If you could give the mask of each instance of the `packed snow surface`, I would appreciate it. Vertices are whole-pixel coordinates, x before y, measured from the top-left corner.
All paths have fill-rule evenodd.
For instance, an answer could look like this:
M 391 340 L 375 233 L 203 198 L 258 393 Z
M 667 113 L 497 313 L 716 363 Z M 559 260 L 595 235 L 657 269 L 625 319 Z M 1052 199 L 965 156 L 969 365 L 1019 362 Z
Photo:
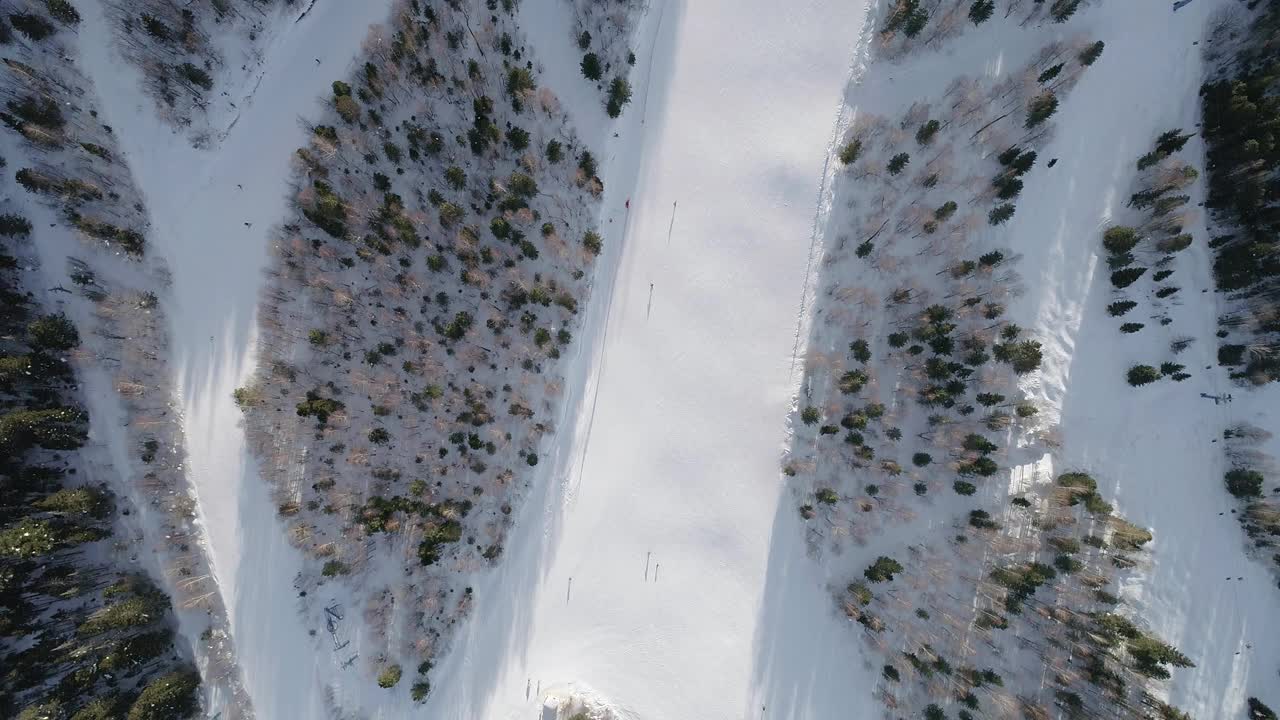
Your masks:
M 1126 589 L 1152 630 L 1190 657 L 1197 668 L 1178 671 L 1169 687 L 1170 701 L 1197 718 L 1243 716 L 1246 697 L 1256 694 L 1274 706 L 1274 674 L 1280 665 L 1280 638 L 1275 629 L 1276 586 L 1265 560 L 1253 561 L 1245 555 L 1245 536 L 1232 510 L 1238 505 L 1225 490 L 1222 430 L 1244 420 L 1275 431 L 1274 385 L 1252 391 L 1232 385 L 1216 361 L 1218 307 L 1211 276 L 1212 259 L 1203 215 L 1189 228 L 1195 243 L 1178 257 L 1175 277 L 1182 290 L 1167 311 L 1174 322 L 1165 328 L 1152 321 L 1137 336 L 1121 335 L 1104 308 L 1113 298 L 1099 241 L 1107 224 L 1130 224 L 1139 214 L 1125 207 L 1134 174 L 1134 163 L 1160 132 L 1179 127 L 1194 132 L 1199 121 L 1198 93 L 1205 69 L 1201 55 L 1210 21 L 1227 2 L 1198 2 L 1174 13 L 1160 3 L 1104 3 L 1089 15 L 1107 51 L 1057 115 L 1062 132 L 1041 156 L 1061 158 L 1055 168 L 1038 167 L 1027 184 L 1037 190 L 1022 201 L 1010 226 L 1015 248 L 1026 250 L 1022 266 L 1030 291 L 1023 307 L 1036 311 L 1019 319 L 1046 341 L 1046 362 L 1036 394 L 1061 414 L 1063 470 L 1095 471 L 1103 491 L 1127 519 L 1153 530 L 1152 563 L 1142 582 Z M 1135 389 L 1125 384 L 1124 373 L 1132 365 L 1173 359 L 1168 343 L 1176 337 L 1195 337 L 1195 342 L 1176 358 L 1193 377 Z M 1188 144 L 1187 159 L 1204 171 L 1199 137 Z M 1219 405 L 1200 394 L 1233 395 L 1234 403 Z M 1203 201 L 1203 181 L 1193 187 L 1192 203 Z
M 611 288 L 607 269 L 592 298 L 594 346 L 586 344 L 588 372 L 576 411 L 577 428 L 559 449 L 550 485 L 526 507 L 499 571 L 478 586 L 475 612 L 434 682 L 427 715 L 464 718 L 530 717 L 549 689 L 594 692 L 625 718 L 758 717 L 768 684 L 799 689 L 812 668 L 812 657 L 781 658 L 765 672 L 756 667 L 764 585 L 773 542 L 793 548 L 798 529 L 785 526 L 783 538 L 769 536 L 783 491 L 778 468 L 794 388 L 792 365 L 799 301 L 813 234 L 815 198 L 865 12 L 855 4 L 829 1 L 700 0 L 655 2 L 639 25 L 635 101 L 622 117 L 606 158 L 604 226 L 617 265 Z M 534 12 L 526 5 L 521 16 L 540 57 L 567 83 L 578 82 L 559 12 Z M 805 689 L 791 707 L 813 717 L 835 717 L 870 701 L 868 690 L 848 681 Z M 821 581 L 797 578 L 795 613 L 837 629 Z M 581 127 L 599 111 L 556 87 Z M 839 672 L 848 678 L 858 658 L 847 641 Z
M 846 104 L 885 112 L 939 88 L 958 72 L 999 71 L 1007 58 L 993 45 L 918 59 L 935 67 L 932 90 L 893 84 L 893 67 L 876 68 L 844 98 L 867 8 L 838 0 L 655 0 L 638 26 L 634 101 L 608 135 L 598 95 L 579 76 L 567 9 L 560 0 L 525 0 L 520 17 L 561 98 L 604 162 L 606 252 L 569 376 L 569 391 L 547 475 L 525 506 L 500 568 L 476 580 L 476 609 L 432 678 L 433 692 L 421 716 L 500 719 L 538 716 L 546 694 L 595 696 L 623 718 L 816 718 L 876 716 L 871 687 L 876 678 L 835 609 L 818 567 L 804 556 L 801 522 L 782 486 L 778 462 L 796 389 L 797 307 L 807 279 L 833 132 Z M 1193 126 L 1201 66 L 1196 41 L 1217 4 L 1204 0 L 1173 15 L 1162 3 L 1103 3 L 1094 26 L 1108 53 L 1059 110 L 1060 133 L 1042 156 L 1061 158 L 1053 170 L 1040 166 L 1010 228 L 1029 290 L 1017 318 L 1046 342 L 1046 364 L 1035 393 L 1063 419 L 1063 458 L 1115 481 L 1107 490 L 1125 515 L 1155 531 L 1153 576 L 1131 591 L 1153 629 L 1198 662 L 1172 697 L 1197 717 L 1226 716 L 1277 667 L 1273 587 L 1261 565 L 1248 560 L 1222 484 L 1221 456 L 1209 442 L 1233 414 L 1245 420 L 1275 412 L 1253 400 L 1215 407 L 1198 394 L 1230 391 L 1213 362 L 1214 313 L 1202 226 L 1185 274 L 1177 329 L 1200 338 L 1184 356 L 1193 379 L 1135 391 L 1122 384 L 1127 364 L 1162 359 L 1167 338 L 1154 333 L 1126 343 L 1102 310 L 1108 291 L 1096 257 L 1100 228 L 1122 207 L 1134 158 L 1164 129 Z M 285 215 L 290 152 L 305 142 L 302 124 L 333 80 L 344 76 L 370 24 L 384 20 L 389 1 L 322 2 L 267 47 L 266 74 L 219 147 L 201 152 L 154 119 L 133 70 L 121 66 L 103 33 L 82 33 L 80 48 L 154 216 L 153 239 L 174 272 L 168 302 L 190 463 L 214 565 L 228 605 L 247 685 L 261 719 L 326 716 L 326 685 L 373 712 L 378 690 L 317 649 L 298 613 L 294 577 L 302 566 L 247 455 L 231 393 L 251 371 L 256 307 L 270 228 Z M 103 25 L 98 3 L 85 2 L 86 24 Z

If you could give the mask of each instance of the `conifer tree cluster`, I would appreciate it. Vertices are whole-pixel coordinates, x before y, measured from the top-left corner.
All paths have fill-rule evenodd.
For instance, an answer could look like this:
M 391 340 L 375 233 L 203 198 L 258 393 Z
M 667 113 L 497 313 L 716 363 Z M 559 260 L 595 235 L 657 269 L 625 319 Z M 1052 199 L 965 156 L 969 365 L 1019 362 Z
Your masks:
M 1280 121 L 1280 47 L 1273 39 L 1280 30 L 1280 5 L 1266 3 L 1250 30 L 1248 39 L 1223 75 L 1201 86 L 1203 131 L 1208 148 L 1209 190 L 1206 205 L 1219 225 L 1210 245 L 1215 249 L 1214 276 L 1219 291 L 1226 294 L 1231 308 L 1220 320 L 1230 337 L 1221 347 L 1220 362 L 1232 368 L 1233 376 L 1260 384 L 1280 379 L 1280 308 L 1275 299 L 1280 293 L 1280 191 L 1276 190 L 1280 169 L 1280 143 L 1277 139 Z
M 87 441 L 88 417 L 80 402 L 69 356 L 80 344 L 79 332 L 66 316 L 44 312 L 38 297 L 23 285 L 17 257 L 31 253 L 31 224 L 19 215 L 6 215 L 7 238 L 0 247 L 0 364 L 0 716 L 23 718 L 129 718 L 135 720 L 188 717 L 197 709 L 199 677 L 175 651 L 169 598 L 147 579 L 109 559 L 116 500 L 108 488 L 86 474 L 78 452 Z

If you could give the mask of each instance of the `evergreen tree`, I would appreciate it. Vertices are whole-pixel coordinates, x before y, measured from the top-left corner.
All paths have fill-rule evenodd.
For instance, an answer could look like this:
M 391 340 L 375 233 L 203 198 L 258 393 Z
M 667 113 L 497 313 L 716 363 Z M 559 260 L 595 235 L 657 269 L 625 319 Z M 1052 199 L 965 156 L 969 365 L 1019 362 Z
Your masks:
M 10 214 L 4 214 L 0 216 L 0 235 L 8 237 L 25 237 L 29 235 L 32 229 L 30 221 L 20 215 Z
M 1103 233 L 1103 246 L 1109 253 L 1116 254 L 1125 253 L 1133 249 L 1138 244 L 1139 236 L 1134 228 L 1123 226 L 1112 226 Z
M 928 145 L 940 128 L 940 121 L 932 119 L 921 125 L 916 134 L 916 139 L 919 145 Z
M 1195 135 L 1192 133 L 1182 134 L 1180 128 L 1170 130 L 1163 133 L 1157 138 L 1155 150 L 1165 156 L 1170 155 L 1181 150 L 1189 139 Z
M 621 114 L 623 107 L 630 102 L 632 92 L 629 82 L 624 78 L 620 76 L 614 78 L 609 87 L 606 109 L 610 117 L 615 118 Z
M 903 152 L 897 154 L 892 157 L 887 165 L 887 169 L 890 175 L 896 175 L 902 172 L 909 163 L 910 157 L 908 153 Z
M 903 572 L 903 567 L 895 560 L 886 556 L 880 556 L 873 564 L 864 570 L 864 575 L 869 581 L 878 583 L 893 580 L 895 574 Z
M 1004 203 L 992 209 L 989 213 L 989 224 L 995 226 L 1001 225 L 1012 217 L 1015 211 L 1015 206 L 1010 203 Z
M 1255 470 L 1237 467 L 1232 469 L 1225 474 L 1225 481 L 1228 491 L 1237 498 L 1256 498 L 1262 495 L 1264 479 L 1261 473 Z
M 198 710 L 198 700 L 196 691 L 199 684 L 199 675 L 192 670 L 171 673 L 154 680 L 145 687 L 129 710 L 127 720 L 173 720 L 190 717 Z
M 1248 700 L 1248 720 L 1277 720 L 1277 715 L 1264 703 L 1255 697 L 1250 697 Z
M 8 16 L 13 28 L 30 40 L 38 42 L 53 34 L 56 29 L 53 25 L 38 15 L 30 14 L 15 13 Z
M 1045 90 L 1033 98 L 1028 104 L 1027 108 L 1028 114 L 1024 125 L 1028 130 L 1041 124 L 1047 120 L 1055 113 L 1058 106 L 1058 99 L 1051 91 Z
M 57 20 L 65 24 L 71 25 L 75 25 L 79 23 L 81 18 L 75 7 L 67 0 L 45 0 L 46 7 L 52 17 Z
M 1130 385 L 1137 387 L 1151 383 L 1159 379 L 1161 375 L 1157 369 L 1148 365 L 1139 364 L 1131 367 L 1127 372 L 1127 380 Z
M 1072 16 L 1076 12 L 1080 5 L 1082 0 L 1055 0 L 1050 8 L 1050 14 L 1054 21 L 1059 23 L 1064 22 Z
M 1111 283 L 1115 288 L 1122 289 L 1131 285 L 1146 272 L 1146 268 L 1137 267 L 1139 268 L 1124 268 L 1116 271 L 1111 274 Z
M 63 352 L 68 351 L 79 345 L 79 339 L 78 332 L 73 324 L 63 314 L 59 314 L 40 317 L 29 324 L 28 333 L 32 344 L 36 349 L 48 352 Z
M 588 53 L 583 56 L 581 63 L 581 70 L 584 77 L 593 81 L 597 81 L 601 79 L 603 70 L 599 57 L 594 53 Z
M 855 162 L 860 157 L 862 149 L 862 144 L 861 140 L 853 139 L 840 148 L 839 155 L 839 160 L 844 165 L 849 165 Z
M 975 25 L 979 25 L 988 20 L 992 15 L 995 7 L 994 0 L 975 0 L 969 10 L 968 17 Z
M 1026 340 L 1019 342 L 1011 342 L 993 345 L 993 355 L 997 360 L 1011 364 L 1016 374 L 1024 374 L 1032 372 L 1038 369 L 1042 360 L 1042 346 L 1038 341 L 1030 340 Z
M 1077 58 L 1082 65 L 1087 66 L 1091 66 L 1102 55 L 1105 45 L 1104 41 L 1097 41 L 1087 47 L 1078 54 Z
M 1061 72 L 1065 66 L 1065 63 L 1059 63 L 1042 72 L 1038 77 L 1037 80 L 1040 84 L 1046 83 L 1056 78 Z
M 919 34 L 927 24 L 930 15 L 922 8 L 918 8 L 910 14 L 903 26 L 903 32 L 908 38 L 912 38 Z

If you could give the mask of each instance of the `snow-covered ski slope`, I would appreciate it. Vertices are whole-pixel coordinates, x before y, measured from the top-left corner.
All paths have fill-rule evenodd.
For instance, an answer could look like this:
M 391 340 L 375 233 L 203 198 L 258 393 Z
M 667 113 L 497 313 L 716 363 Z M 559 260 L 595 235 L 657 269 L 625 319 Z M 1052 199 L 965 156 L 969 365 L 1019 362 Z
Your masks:
M 441 675 L 430 707 L 450 716 L 518 717 L 550 689 L 592 691 L 630 717 L 870 717 L 878 666 L 866 665 L 852 630 L 835 614 L 822 570 L 805 558 L 797 512 L 779 499 L 776 462 L 791 386 L 790 348 L 826 143 L 864 13 L 819 2 L 778 11 L 763 4 L 655 4 L 642 29 L 641 47 L 657 32 L 652 76 L 636 85 L 649 102 L 648 118 L 624 117 L 606 182 L 613 244 L 625 234 L 615 285 L 597 288 L 593 309 L 599 354 L 579 361 L 590 365 L 575 437 L 558 456 L 555 483 L 522 519 L 526 545 L 509 556 Z M 1174 309 L 1175 325 L 1136 337 L 1121 335 L 1103 310 L 1110 289 L 1097 257 L 1101 229 L 1121 217 L 1137 158 L 1163 130 L 1196 125 L 1203 32 L 1220 4 L 1205 0 L 1175 13 L 1162 3 L 1105 3 L 1082 12 L 1081 28 L 1107 43 L 1106 55 L 1059 110 L 1060 132 L 1041 157 L 1060 159 L 1052 170 L 1040 164 L 1013 222 L 1001 230 L 1021 259 L 1027 292 L 1011 311 L 1045 343 L 1047 361 L 1031 392 L 1062 423 L 1060 465 L 1095 472 L 1125 515 L 1155 532 L 1154 566 L 1144 581 L 1128 589 L 1147 624 L 1198 663 L 1168 688 L 1171 700 L 1201 718 L 1238 712 L 1245 695 L 1262 692 L 1279 658 L 1268 620 L 1275 592 L 1263 566 L 1248 560 L 1221 481 L 1222 459 L 1214 444 L 1228 418 L 1198 393 L 1226 391 L 1225 376 L 1213 365 L 1215 314 L 1203 217 L 1197 228 L 1197 245 L 1181 262 L 1182 305 Z M 955 73 L 1007 73 L 1045 38 L 991 25 L 944 50 L 894 65 L 874 63 L 844 97 L 849 109 L 889 113 L 946 87 Z M 1135 391 L 1123 383 L 1128 364 L 1164 360 L 1174 333 L 1200 338 L 1182 357 L 1194 379 Z
M 579 401 L 567 403 L 578 427 L 564 426 L 551 480 L 527 504 L 500 569 L 477 589 L 476 610 L 435 680 L 426 715 L 463 718 L 532 717 L 548 690 L 591 690 L 627 718 L 758 717 L 762 679 L 753 673 L 773 521 L 782 493 L 778 470 L 786 416 L 792 401 L 796 314 L 812 238 L 816 199 L 834 123 L 865 16 L 858 4 L 826 0 L 780 3 L 763 0 L 655 1 L 639 27 L 635 100 L 620 121 L 608 152 L 603 226 L 617 277 L 606 270 L 593 296 Z M 564 83 L 580 82 L 568 48 L 572 38 L 548 16 L 538 19 L 527 3 L 521 12 L 536 48 Z M 867 688 L 844 682 L 813 691 L 833 696 L 821 718 L 850 712 L 870 700 Z M 825 617 L 831 607 L 819 583 L 805 585 L 806 611 Z M 771 673 L 809 672 L 813 657 L 784 658 Z M 850 643 L 838 662 L 849 668 L 858 658 Z M 598 109 L 572 106 L 577 125 Z
M 1274 431 L 1276 414 L 1264 401 L 1277 396 L 1273 387 L 1251 391 L 1232 386 L 1216 361 L 1217 301 L 1213 290 L 1208 233 L 1203 215 L 1188 229 L 1196 240 L 1174 265 L 1180 299 L 1168 312 L 1174 323 L 1165 328 L 1152 321 L 1137 335 L 1121 335 L 1103 307 L 1113 299 L 1099 237 L 1106 224 L 1127 224 L 1135 215 L 1125 207 L 1136 161 L 1160 132 L 1180 127 L 1193 132 L 1199 121 L 1198 93 L 1204 70 L 1201 54 L 1211 17 L 1230 3 L 1200 0 L 1174 13 L 1164 3 L 1105 3 L 1089 12 L 1097 37 L 1107 42 L 1105 55 L 1059 111 L 1060 134 L 1042 156 L 1061 158 L 1055 169 L 1037 168 L 1027 185 L 1037 190 L 1022 201 L 1010 229 L 1016 249 L 1027 252 L 1022 265 L 1029 290 L 1017 318 L 1046 342 L 1046 362 L 1036 394 L 1061 412 L 1063 470 L 1083 469 L 1094 473 L 1123 516 L 1154 531 L 1153 564 L 1139 585 L 1128 589 L 1152 629 L 1191 658 L 1198 667 L 1178 673 L 1169 690 L 1173 703 L 1197 718 L 1241 717 L 1247 696 L 1273 693 L 1280 660 L 1280 635 L 1275 630 L 1276 586 L 1266 564 L 1245 557 L 1245 537 L 1232 510 L 1237 506 L 1223 485 L 1222 431 L 1244 419 Z M 1173 360 L 1168 341 L 1179 335 L 1197 338 L 1177 359 L 1193 377 L 1136 389 L 1125 384 L 1124 373 L 1132 364 Z M 1188 146 L 1187 159 L 1203 172 L 1203 149 L 1198 136 Z M 1219 406 L 1199 394 L 1233 394 L 1237 402 Z M 1203 201 L 1202 181 L 1192 188 L 1192 203 Z
M 241 100 L 239 118 L 222 143 L 206 151 L 192 149 L 184 136 L 161 124 L 142 92 L 136 71 L 116 56 L 99 2 L 81 3 L 87 25 L 100 30 L 80 33 L 81 53 L 152 213 L 155 244 L 172 271 L 173 291 L 165 298 L 173 325 L 171 355 L 177 375 L 189 463 L 216 575 L 225 598 L 248 690 L 259 718 L 321 718 L 329 709 L 322 688 L 342 672 L 329 653 L 317 653 L 298 612 L 294 578 L 301 566 L 301 556 L 290 547 L 269 495 L 245 449 L 244 436 L 232 394 L 252 370 L 255 317 L 271 228 L 285 216 L 292 151 L 304 144 L 306 131 L 300 118 L 311 115 L 335 78 L 345 76 L 371 26 L 386 19 L 390 0 L 316 3 L 302 20 L 279 33 L 267 50 L 266 73 L 252 96 Z
M 533 718 L 548 691 L 590 690 L 629 718 L 873 718 L 876 667 L 867 667 L 815 564 L 805 557 L 798 516 L 777 472 L 793 395 L 797 318 L 833 129 L 844 109 L 883 100 L 886 110 L 911 102 L 912 86 L 896 68 L 872 64 L 863 86 L 847 86 L 867 8 L 838 0 L 654 0 L 636 37 L 635 99 L 608 136 L 598 94 L 582 81 L 561 0 L 525 0 L 520 13 L 538 58 L 551 68 L 557 91 L 604 162 L 606 254 L 571 371 L 554 460 L 523 510 L 501 565 L 477 583 L 476 609 L 437 671 L 423 717 Z M 1164 336 L 1122 337 L 1103 311 L 1109 289 L 1096 257 L 1100 230 L 1127 194 L 1133 159 L 1164 129 L 1194 126 L 1201 67 L 1196 42 L 1217 2 L 1200 0 L 1173 15 L 1165 2 L 1112 0 L 1088 10 L 1091 31 L 1107 43 L 1106 54 L 1059 110 L 1060 133 L 1042 157 L 1060 157 L 1055 169 L 1039 166 L 1008 230 L 1029 290 L 1014 313 L 1046 343 L 1045 371 L 1034 391 L 1061 414 L 1064 458 L 1094 472 L 1127 517 L 1155 531 L 1153 577 L 1133 591 L 1153 628 L 1199 663 L 1171 693 L 1195 717 L 1222 717 L 1238 708 L 1243 692 L 1261 692 L 1280 658 L 1270 621 L 1276 593 L 1261 566 L 1247 560 L 1221 479 L 1221 461 L 1214 445 L 1226 412 L 1197 396 L 1227 389 L 1213 362 L 1214 314 L 1202 225 L 1185 267 L 1178 329 L 1201 338 L 1182 356 L 1194 378 L 1135 391 L 1123 384 L 1127 364 L 1163 359 Z M 327 684 L 377 717 L 404 717 L 403 709 L 377 711 L 379 688 L 356 688 L 299 620 L 293 579 L 300 565 L 245 451 L 231 392 L 250 372 L 256 306 L 269 229 L 284 216 L 290 152 L 303 142 L 302 118 L 346 69 L 371 23 L 382 21 L 388 1 L 320 1 L 297 27 L 282 31 L 268 51 L 265 77 L 221 147 L 198 152 L 154 119 L 131 71 L 120 66 L 102 33 L 82 33 L 81 50 L 154 215 L 156 244 L 174 270 L 170 313 L 189 455 L 217 575 L 227 599 L 248 688 L 260 718 L 325 717 Z M 920 58 L 937 90 L 955 73 L 1012 66 L 988 29 L 960 40 L 950 56 Z M 86 24 L 100 24 L 96 2 L 85 2 Z

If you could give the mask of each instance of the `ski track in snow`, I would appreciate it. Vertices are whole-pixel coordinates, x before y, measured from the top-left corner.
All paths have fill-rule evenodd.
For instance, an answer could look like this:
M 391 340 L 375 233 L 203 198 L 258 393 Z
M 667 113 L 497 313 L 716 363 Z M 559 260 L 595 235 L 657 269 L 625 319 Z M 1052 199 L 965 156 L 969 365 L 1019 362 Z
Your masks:
M 796 289 L 803 286 L 814 221 L 814 188 L 823 176 L 826 145 L 864 17 L 862 8 L 829 0 L 782 4 L 759 0 L 656 1 L 640 24 L 635 47 L 653 48 L 652 67 L 632 82 L 647 98 L 647 117 L 634 106 L 620 118 L 609 150 L 602 221 L 610 266 L 601 266 L 577 356 L 572 362 L 566 423 L 550 475 L 526 504 L 502 565 L 478 584 L 475 611 L 440 669 L 425 715 L 442 717 L 509 718 L 533 716 L 547 691 L 594 693 L 626 718 L 759 717 L 766 683 L 799 687 L 814 658 L 802 647 L 757 678 L 762 592 L 772 544 L 792 542 L 768 534 L 782 494 L 777 462 L 794 388 L 790 371 L 795 335 Z M 563 10 L 531 12 L 526 2 L 521 19 L 579 128 L 594 128 L 600 98 L 583 92 Z M 819 707 L 811 717 L 831 717 L 871 703 L 867 688 L 847 681 L 857 653 L 847 641 L 839 647 L 845 681 L 813 687 L 793 707 Z M 819 583 L 806 580 L 799 590 L 817 616 L 827 617 L 831 605 Z M 679 214 L 668 246 L 673 202 Z M 654 286 L 652 314 L 645 318 L 651 282 Z
M 298 117 L 310 116 L 334 79 L 345 75 L 371 25 L 385 20 L 390 0 L 320 3 L 300 22 L 275 35 L 265 54 L 265 72 L 254 98 L 241 106 L 235 130 L 211 151 L 198 151 L 156 117 L 151 100 L 142 94 L 137 70 L 117 58 L 108 32 L 80 31 L 80 52 L 103 101 L 104 116 L 112 124 L 150 210 L 152 242 L 171 268 L 173 284 L 164 301 L 172 324 L 171 356 L 177 375 L 191 477 L 198 496 L 200 516 L 216 574 L 226 602 L 246 684 L 259 719 L 323 718 L 330 709 L 321 688 L 340 672 L 330 653 L 318 653 L 298 611 L 294 579 L 301 567 L 301 556 L 290 546 L 266 488 L 246 450 L 239 415 L 230 395 L 249 376 L 254 360 L 255 316 L 270 230 L 285 216 L 293 150 L 305 143 L 305 131 Z M 82 3 L 86 27 L 108 28 L 99 2 Z

